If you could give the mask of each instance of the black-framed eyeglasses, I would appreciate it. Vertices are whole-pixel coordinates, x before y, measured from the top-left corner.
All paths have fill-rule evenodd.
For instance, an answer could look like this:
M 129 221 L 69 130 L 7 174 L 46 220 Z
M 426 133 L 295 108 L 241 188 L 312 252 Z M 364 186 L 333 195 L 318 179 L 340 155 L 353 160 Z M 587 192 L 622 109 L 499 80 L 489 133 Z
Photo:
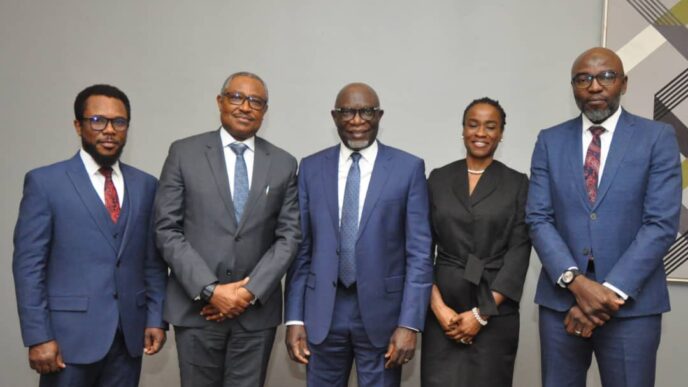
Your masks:
M 107 126 L 109 122 L 115 130 L 121 132 L 126 131 L 129 126 L 129 119 L 122 117 L 109 118 L 104 116 L 98 115 L 87 117 L 83 117 L 82 121 L 88 122 L 91 130 L 96 131 L 103 131 Z
M 606 87 L 613 85 L 619 76 L 615 71 L 607 70 L 594 75 L 587 73 L 581 73 L 577 74 L 573 77 L 571 81 L 574 86 L 581 89 L 590 87 L 594 78 L 601 86 Z
M 247 100 L 251 109 L 258 110 L 263 110 L 267 105 L 267 101 L 259 97 L 249 96 L 245 96 L 244 94 L 236 92 L 237 93 L 222 93 L 222 96 L 226 98 L 229 103 L 233 105 L 241 105 Z
M 333 111 L 342 119 L 346 121 L 353 119 L 357 114 L 364 120 L 368 121 L 373 119 L 381 109 L 378 107 L 368 107 L 364 108 L 357 109 L 347 108 L 335 108 Z

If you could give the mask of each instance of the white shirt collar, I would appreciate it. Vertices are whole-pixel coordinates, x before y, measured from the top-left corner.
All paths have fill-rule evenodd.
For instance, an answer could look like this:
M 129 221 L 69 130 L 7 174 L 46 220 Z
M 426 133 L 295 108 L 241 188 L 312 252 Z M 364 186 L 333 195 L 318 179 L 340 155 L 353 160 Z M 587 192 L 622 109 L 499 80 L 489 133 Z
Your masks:
M 82 148 L 81 148 L 79 152 L 80 157 L 86 169 L 88 175 L 90 176 L 94 175 L 99 174 L 99 170 L 101 167 L 93 158 L 91 155 Z M 119 159 L 111 166 L 114 175 L 118 176 L 122 176 L 120 166 Z
M 373 162 L 376 158 L 379 148 L 377 140 L 375 140 L 371 145 L 361 150 L 357 151 L 365 161 L 369 163 Z M 354 151 L 349 148 L 342 142 L 340 142 L 340 161 L 347 161 L 351 155 Z
M 246 145 L 250 151 L 255 152 L 255 135 L 243 141 L 240 141 L 231 136 L 227 130 L 221 127 L 220 132 L 221 141 L 223 148 L 231 144 L 236 142 L 238 143 L 242 143 Z
M 595 124 L 591 121 L 588 118 L 585 114 L 581 114 L 582 118 L 582 123 L 583 123 L 582 127 L 584 134 L 591 126 L 602 126 L 608 133 L 612 134 L 615 130 L 622 111 L 620 106 L 613 114 L 600 124 Z

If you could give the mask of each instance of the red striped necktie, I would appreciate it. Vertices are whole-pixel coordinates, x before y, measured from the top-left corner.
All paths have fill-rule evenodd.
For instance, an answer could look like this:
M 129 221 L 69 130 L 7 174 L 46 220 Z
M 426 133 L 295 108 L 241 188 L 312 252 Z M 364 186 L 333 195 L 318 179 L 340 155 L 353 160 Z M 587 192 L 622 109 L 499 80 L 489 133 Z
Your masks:
M 105 205 L 108 211 L 113 222 L 116 223 L 119 217 L 120 213 L 120 206 L 117 191 L 114 185 L 112 178 L 112 167 L 102 167 L 98 170 L 105 178 L 104 192 L 105 194 Z

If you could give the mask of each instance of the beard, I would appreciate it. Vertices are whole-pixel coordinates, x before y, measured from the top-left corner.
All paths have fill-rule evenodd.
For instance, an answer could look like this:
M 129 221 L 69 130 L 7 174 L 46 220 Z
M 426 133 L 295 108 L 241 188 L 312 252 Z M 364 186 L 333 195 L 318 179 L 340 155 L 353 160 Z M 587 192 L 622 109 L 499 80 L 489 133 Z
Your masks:
M 352 150 L 357 151 L 361 150 L 366 148 L 372 144 L 372 141 L 364 140 L 347 140 L 346 143 L 347 147 Z
M 95 144 L 88 142 L 82 138 L 82 146 L 85 151 L 96 161 L 96 163 L 102 167 L 111 167 L 120 157 L 124 149 L 125 143 L 123 143 L 114 155 L 103 155 L 99 153 L 96 148 Z
M 577 101 L 579 107 L 583 113 L 589 120 L 595 124 L 599 124 L 603 122 L 613 114 L 616 112 L 619 107 L 620 103 L 620 98 L 615 98 L 607 100 L 607 107 L 598 109 L 586 108 L 585 104 L 581 101 Z

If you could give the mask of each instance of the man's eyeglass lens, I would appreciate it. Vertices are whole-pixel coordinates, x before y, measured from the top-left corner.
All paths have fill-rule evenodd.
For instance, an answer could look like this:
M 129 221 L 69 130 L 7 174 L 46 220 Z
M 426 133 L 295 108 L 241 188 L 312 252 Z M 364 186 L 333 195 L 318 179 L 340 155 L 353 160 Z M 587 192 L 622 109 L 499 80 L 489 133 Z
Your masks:
M 595 75 L 584 73 L 577 74 L 572 78 L 572 82 L 576 88 L 589 88 L 595 78 L 599 84 L 606 87 L 613 85 L 617 78 L 617 74 L 613 71 L 604 71 Z
M 246 99 L 248 101 L 249 105 L 252 109 L 257 110 L 262 110 L 266 105 L 266 101 L 260 98 L 251 96 L 245 96 L 239 93 L 224 93 L 223 96 L 227 99 L 230 104 L 235 105 L 242 105 Z
M 110 122 L 112 126 L 116 131 L 124 131 L 128 129 L 129 123 L 128 119 L 121 117 L 109 118 L 98 115 L 82 118 L 89 123 L 91 129 L 95 131 L 101 131 L 105 129 Z
M 358 114 L 362 119 L 366 120 L 370 120 L 374 118 L 376 113 L 379 111 L 379 108 L 376 107 L 372 108 L 351 109 L 347 108 L 336 108 L 335 110 L 342 120 L 350 120 L 354 118 Z

